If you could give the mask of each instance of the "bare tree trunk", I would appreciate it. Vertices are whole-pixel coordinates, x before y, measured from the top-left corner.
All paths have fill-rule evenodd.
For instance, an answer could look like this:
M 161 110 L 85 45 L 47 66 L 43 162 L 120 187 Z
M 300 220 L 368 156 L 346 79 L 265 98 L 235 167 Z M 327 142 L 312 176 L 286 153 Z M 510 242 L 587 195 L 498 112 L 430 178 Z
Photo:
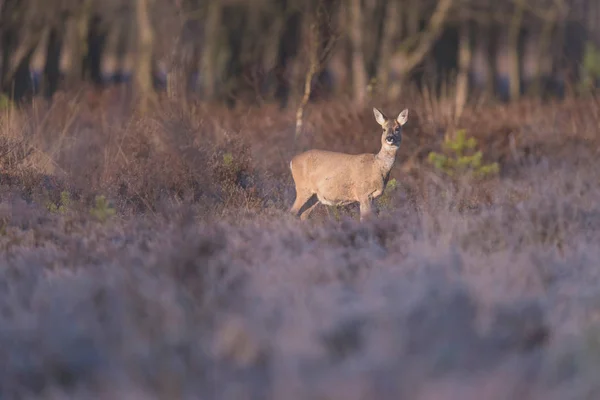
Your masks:
M 349 22 L 347 15 L 347 6 L 340 5 L 334 17 L 334 22 L 339 34 L 335 48 L 332 48 L 332 53 L 326 69 L 331 73 L 333 84 L 333 90 L 332 92 L 334 96 L 342 96 L 345 98 L 352 96 L 351 75 L 351 69 L 352 51 L 350 39 L 347 34 L 348 30 Z
M 83 65 L 83 76 L 85 79 L 89 79 L 97 86 L 101 87 L 104 82 L 102 74 L 102 58 L 104 53 L 106 42 L 106 31 L 102 24 L 103 24 L 101 16 L 97 14 L 93 14 L 86 25 L 87 29 L 87 36 L 85 45 L 86 49 Z
M 206 40 L 203 35 L 203 22 L 206 17 L 205 13 L 206 7 L 200 7 L 200 0 L 187 0 L 179 3 L 180 17 L 183 21 L 177 44 L 171 54 L 168 70 L 167 85 L 167 94 L 171 98 L 180 94 L 187 96 L 197 93 L 199 85 L 202 49 L 203 44 Z
M 439 0 L 439 1 L 423 33 L 417 36 L 412 36 L 408 37 L 405 42 L 400 45 L 398 51 L 393 55 L 391 64 L 393 73 L 400 80 L 405 80 L 407 75 L 418 65 L 421 63 L 436 41 L 444 28 L 445 22 L 454 0 Z M 414 41 L 416 37 L 416 45 L 412 51 L 407 50 Z
M 13 99 L 17 101 L 21 100 L 34 94 L 33 90 L 34 90 L 30 74 L 30 66 L 31 60 L 35 51 L 35 47 L 32 47 L 30 52 L 25 55 L 17 65 L 15 71 L 13 78 L 11 81 L 11 91 Z
M 515 100 L 519 99 L 521 92 L 521 82 L 519 52 L 518 48 L 524 10 L 524 0 L 516 0 L 514 13 L 511 19 L 508 35 L 508 49 L 509 75 L 509 91 L 511 100 Z
M 199 85 L 201 58 L 201 47 L 199 42 L 195 41 L 191 45 L 191 53 L 185 65 L 183 72 L 185 76 L 184 83 L 185 81 L 185 92 L 188 97 L 198 93 L 197 92 Z
M 66 21 L 66 15 L 57 25 L 51 28 L 48 39 L 45 65 L 44 70 L 43 91 L 46 98 L 51 99 L 58 87 L 60 76 L 60 61 L 65 32 L 64 33 L 64 28 Z
M 76 86 L 84 79 L 85 73 L 85 65 L 87 41 L 87 37 L 89 30 L 89 23 L 91 19 L 91 0 L 84 0 L 83 3 L 67 21 L 65 42 L 66 64 L 66 87 L 71 88 Z
M 352 48 L 352 66 L 353 92 L 354 100 L 357 106 L 361 107 L 365 104 L 367 96 L 367 74 L 364 56 L 362 36 L 363 34 L 363 28 L 361 0 L 350 0 L 349 8 L 350 30 L 350 36 Z
M 30 62 L 46 31 L 46 25 L 33 18 L 33 22 L 29 25 L 25 25 L 27 9 L 19 0 L 6 0 L 0 3 L 0 29 L 2 53 L 2 68 L 0 78 L 0 90 L 11 94 L 17 98 L 23 95 L 32 88 L 29 72 Z
M 29 68 L 34 54 L 44 34 L 43 30 L 28 32 L 26 36 L 18 43 L 19 38 L 16 29 L 10 29 L 4 32 L 3 44 L 8 45 L 3 51 L 3 59 L 2 80 L 0 83 L 0 90 L 8 94 L 17 101 L 22 98 L 32 91 L 33 87 L 31 80 Z
M 420 20 L 422 16 L 421 12 L 421 8 L 422 0 L 409 0 L 407 10 L 402 14 L 406 18 L 405 22 L 406 28 L 406 37 L 410 38 L 418 34 L 419 28 Z
M 564 45 L 566 37 L 566 28 L 567 10 L 566 3 L 562 0 L 554 0 L 558 11 L 554 32 L 552 36 L 552 44 L 549 50 L 551 61 L 550 83 L 552 87 L 553 92 L 561 98 L 564 94 L 566 81 L 565 80 L 564 61 L 563 57 L 564 53 Z
M 275 97 L 278 100 L 280 108 L 282 109 L 287 107 L 291 92 L 291 87 L 290 83 L 291 77 L 291 70 L 290 63 L 298 56 L 301 20 L 301 16 L 300 12 L 296 11 L 291 12 L 287 10 L 288 4 L 282 4 L 284 16 L 282 29 L 278 40 L 276 65 L 275 66 L 275 78 L 276 82 Z
M 305 79 L 303 94 L 301 101 L 296 113 L 296 124 L 295 137 L 297 138 L 302 132 L 303 125 L 304 119 L 304 112 L 310 98 L 312 89 L 312 83 L 315 75 L 317 71 L 317 63 L 311 60 Z
M 490 78 L 493 74 L 492 67 L 490 60 L 490 32 L 489 25 L 484 22 L 483 24 L 478 24 L 476 28 L 477 32 L 475 36 L 474 51 L 472 58 L 472 64 L 471 69 L 473 76 L 474 89 L 476 89 L 478 93 L 485 93 L 490 94 L 493 90 L 493 84 Z
M 140 110 L 143 112 L 147 111 L 148 103 L 154 99 L 154 95 L 152 71 L 152 63 L 154 35 L 150 19 L 149 4 L 149 0 L 136 0 L 137 44 L 135 78 L 135 83 L 138 97 L 140 95 Z
M 208 3 L 208 9 L 205 27 L 204 40 L 205 40 L 202 58 L 202 65 L 201 70 L 203 78 L 203 89 L 204 97 L 209 101 L 214 99 L 216 94 L 217 64 L 217 56 L 219 32 L 221 24 L 222 5 L 219 0 L 214 0 Z
M 586 28 L 589 32 L 590 37 L 596 46 L 600 45 L 600 38 L 598 33 L 600 30 L 598 27 L 598 18 L 600 14 L 600 8 L 597 1 L 592 1 L 588 0 L 587 3 L 588 8 L 587 13 L 587 17 L 584 23 Z
M 218 96 L 223 98 L 229 108 L 234 108 L 239 101 L 243 100 L 241 96 L 248 77 L 243 53 L 248 40 L 247 38 L 249 17 L 248 10 L 249 5 L 242 3 L 234 3 L 223 8 L 223 22 L 226 32 L 225 38 L 227 56 L 221 73 L 222 81 L 221 87 L 218 92 Z
M 9 70 L 11 69 L 11 55 L 15 46 L 16 38 L 16 33 L 11 29 L 4 29 L 2 32 L 1 44 L 2 50 L 2 54 L 0 76 L 0 90 L 4 90 L 8 79 Z
M 527 84 L 526 91 L 531 95 L 536 97 L 543 95 L 542 90 L 542 81 L 551 75 L 553 61 L 551 55 L 551 41 L 554 29 L 556 25 L 558 16 L 558 7 L 552 7 L 544 14 L 541 28 L 537 26 L 531 31 L 526 39 L 523 55 L 524 59 L 523 64 L 523 81 Z
M 383 33 L 381 43 L 381 52 L 377 75 L 377 82 L 380 92 L 384 93 L 385 97 L 388 97 L 389 93 L 390 63 L 394 44 L 398 36 L 402 31 L 402 19 L 399 12 L 400 8 L 397 1 L 393 0 L 388 0 L 386 6 Z
M 0 3 L 0 46 L 2 50 L 2 55 L 0 61 L 0 90 L 5 90 L 11 65 L 11 57 L 17 46 L 18 38 L 18 33 L 16 25 L 14 21 L 11 20 L 15 18 L 16 10 L 18 4 L 16 0 L 5 0 Z
M 388 6 L 389 0 L 366 0 L 366 9 L 363 9 L 363 23 L 362 27 L 363 47 L 368 78 L 370 79 L 376 76 L 381 57 L 382 45 L 382 39 L 384 34 L 386 19 L 386 13 Z
M 316 12 L 310 24 L 308 53 L 309 60 L 308 69 L 305 76 L 304 83 L 303 94 L 299 105 L 296 112 L 296 117 L 295 140 L 299 137 L 302 132 L 304 119 L 304 114 L 312 93 L 313 80 L 319 69 L 319 51 L 321 38 L 320 33 L 318 17 Z
M 493 74 L 492 76 L 494 92 L 495 97 L 503 101 L 508 101 L 510 97 L 509 80 L 508 45 L 508 38 L 507 30 L 504 26 L 494 25 L 494 29 L 492 31 L 492 36 L 494 39 L 494 47 Z
M 128 5 L 123 7 L 120 12 L 122 14 L 117 18 L 113 22 L 116 33 L 114 50 L 115 56 L 115 73 L 119 83 L 127 80 L 126 76 L 131 72 L 131 60 L 130 55 L 132 31 L 131 24 L 128 23 L 133 13 L 132 7 Z
M 459 119 L 466 104 L 469 91 L 469 73 L 472 56 L 472 51 L 470 37 L 470 26 L 469 21 L 461 21 L 459 29 L 458 69 L 456 88 L 455 119 Z

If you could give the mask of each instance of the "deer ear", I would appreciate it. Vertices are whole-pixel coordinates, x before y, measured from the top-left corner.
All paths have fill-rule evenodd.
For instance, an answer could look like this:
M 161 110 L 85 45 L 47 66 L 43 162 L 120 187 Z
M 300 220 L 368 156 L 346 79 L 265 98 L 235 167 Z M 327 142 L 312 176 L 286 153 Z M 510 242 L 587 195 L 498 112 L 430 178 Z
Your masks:
M 405 109 L 398 115 L 397 120 L 400 125 L 404 125 L 407 121 L 408 115 L 408 109 Z
M 383 126 L 385 123 L 387 119 L 387 118 L 381 111 L 376 108 L 373 108 L 373 112 L 377 123 Z

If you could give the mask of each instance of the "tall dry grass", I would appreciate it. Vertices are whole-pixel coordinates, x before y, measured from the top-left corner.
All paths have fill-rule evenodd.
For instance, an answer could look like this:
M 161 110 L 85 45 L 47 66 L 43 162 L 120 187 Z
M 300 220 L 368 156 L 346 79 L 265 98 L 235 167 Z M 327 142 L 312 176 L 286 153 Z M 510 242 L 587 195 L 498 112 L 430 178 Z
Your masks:
M 166 101 L 144 118 L 124 110 L 115 98 L 93 105 L 81 97 L 62 96 L 51 105 L 38 104 L 22 110 L 3 111 L 0 122 L 0 390 L 2 398 L 402 399 L 596 399 L 600 366 L 600 268 L 600 201 L 598 167 L 600 106 L 590 99 L 540 105 L 532 102 L 466 109 L 456 125 L 480 140 L 487 160 L 501 163 L 501 175 L 487 182 L 451 182 L 435 173 L 425 161 L 428 152 L 439 148 L 449 121 L 439 118 L 428 100 L 415 97 L 397 104 L 380 105 L 389 114 L 407 106 L 412 112 L 392 176 L 400 183 L 389 195 L 378 220 L 358 224 L 356 206 L 340 210 L 322 208 L 304 224 L 286 213 L 295 195 L 287 164 L 293 154 L 311 146 L 349 152 L 377 151 L 379 133 L 370 109 L 356 110 L 344 104 L 317 104 L 309 109 L 306 135 L 294 142 L 294 114 L 266 105 L 259 109 L 226 110 L 203 104 Z M 98 196 L 105 196 L 110 204 L 98 205 Z

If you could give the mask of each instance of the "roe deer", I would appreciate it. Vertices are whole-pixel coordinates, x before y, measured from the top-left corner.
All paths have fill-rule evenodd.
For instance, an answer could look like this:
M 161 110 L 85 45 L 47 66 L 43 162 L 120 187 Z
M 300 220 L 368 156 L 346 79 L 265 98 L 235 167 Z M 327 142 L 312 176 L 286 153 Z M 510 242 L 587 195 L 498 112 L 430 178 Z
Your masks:
M 349 154 L 320 150 L 310 150 L 295 156 L 290 163 L 290 168 L 295 185 L 296 197 L 290 212 L 304 221 L 319 202 L 325 205 L 347 205 L 358 201 L 360 205 L 360 221 L 372 215 L 373 201 L 383 193 L 401 141 L 402 126 L 406 123 L 408 116 L 408 110 L 404 109 L 395 119 L 388 119 L 378 108 L 373 108 L 375 118 L 384 130 L 381 139 L 381 150 L 376 154 Z

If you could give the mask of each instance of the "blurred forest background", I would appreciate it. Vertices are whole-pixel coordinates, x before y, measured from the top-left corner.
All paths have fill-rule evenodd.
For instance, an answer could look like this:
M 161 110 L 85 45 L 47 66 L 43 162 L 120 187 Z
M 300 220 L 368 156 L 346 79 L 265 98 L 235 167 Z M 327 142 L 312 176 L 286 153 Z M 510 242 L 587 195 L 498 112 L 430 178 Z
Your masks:
M 0 399 L 344 399 L 579 400 L 600 398 L 600 100 L 594 93 L 600 81 L 600 0 L 0 0 Z M 384 195 L 378 199 L 379 218 L 360 224 L 357 206 L 316 208 L 308 221 L 297 221 L 288 212 L 295 195 L 288 162 L 303 149 L 317 148 L 356 154 L 379 151 L 381 141 L 371 105 L 392 117 L 406 107 L 411 111 Z
M 451 88 L 459 111 L 471 95 L 487 95 L 507 102 L 523 96 L 560 96 L 592 88 L 600 79 L 600 2 L 591 0 L 209 0 L 1 0 L 0 5 L 0 83 L 4 99 L 24 100 L 35 93 L 50 97 L 58 90 L 79 89 L 83 83 L 98 88 L 123 83 L 133 87 L 144 103 L 160 92 L 184 94 L 207 101 L 225 103 L 231 107 L 238 102 L 257 104 L 274 102 L 285 108 L 292 101 L 331 98 L 349 99 L 361 107 L 372 96 L 396 99 L 406 84 L 434 85 L 437 90 Z

